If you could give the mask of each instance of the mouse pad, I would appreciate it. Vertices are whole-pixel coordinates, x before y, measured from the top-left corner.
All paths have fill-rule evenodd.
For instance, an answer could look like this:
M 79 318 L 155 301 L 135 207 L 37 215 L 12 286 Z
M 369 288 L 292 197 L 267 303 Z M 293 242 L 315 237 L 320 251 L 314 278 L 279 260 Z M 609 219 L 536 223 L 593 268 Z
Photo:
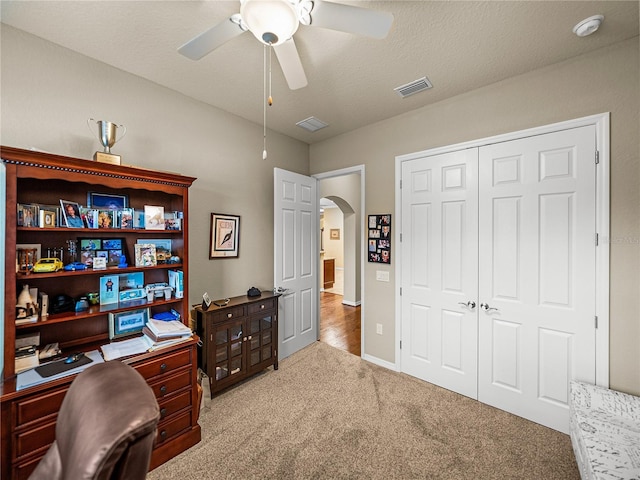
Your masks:
M 67 364 L 63 360 L 43 365 L 35 368 L 35 370 L 40 376 L 44 378 L 52 376 L 78 367 L 93 362 L 93 360 L 87 356 L 83 356 L 82 358 L 75 362 Z

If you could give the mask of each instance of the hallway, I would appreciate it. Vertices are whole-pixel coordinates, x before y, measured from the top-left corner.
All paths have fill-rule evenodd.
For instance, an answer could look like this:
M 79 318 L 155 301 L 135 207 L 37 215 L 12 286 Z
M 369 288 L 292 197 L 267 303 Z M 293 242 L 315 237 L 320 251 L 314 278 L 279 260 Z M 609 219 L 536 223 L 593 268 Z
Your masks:
M 320 292 L 320 341 L 332 346 L 348 352 L 354 355 L 361 356 L 361 306 L 354 307 L 341 304 L 343 296 L 325 292 Z

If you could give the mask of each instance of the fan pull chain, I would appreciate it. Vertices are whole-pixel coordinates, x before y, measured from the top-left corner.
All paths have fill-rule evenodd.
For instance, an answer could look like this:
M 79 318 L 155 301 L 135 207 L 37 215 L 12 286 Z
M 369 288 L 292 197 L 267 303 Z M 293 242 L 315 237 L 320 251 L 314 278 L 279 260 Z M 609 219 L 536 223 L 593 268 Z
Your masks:
M 271 60 L 272 56 L 271 55 L 272 46 L 265 44 L 263 51 L 264 75 L 263 96 L 267 97 L 267 101 L 263 104 L 263 160 L 266 160 L 267 156 L 266 139 L 266 128 L 267 130 L 266 121 L 266 105 L 273 106 L 273 101 L 271 93 L 271 81 L 272 71 L 271 67 L 272 63 Z M 266 49 L 269 48 L 268 71 L 268 78 L 267 75 L 267 64 Z M 268 98 L 267 95 L 267 80 L 268 82 Z
M 273 101 L 271 88 L 272 84 L 272 47 L 270 43 L 269 45 L 269 90 L 268 105 L 271 106 L 273 105 Z
M 263 98 L 266 97 L 267 91 L 267 71 L 266 50 L 267 46 L 265 43 L 263 50 Z M 263 153 L 262 155 L 264 161 L 267 157 L 266 140 L 266 103 L 263 103 Z

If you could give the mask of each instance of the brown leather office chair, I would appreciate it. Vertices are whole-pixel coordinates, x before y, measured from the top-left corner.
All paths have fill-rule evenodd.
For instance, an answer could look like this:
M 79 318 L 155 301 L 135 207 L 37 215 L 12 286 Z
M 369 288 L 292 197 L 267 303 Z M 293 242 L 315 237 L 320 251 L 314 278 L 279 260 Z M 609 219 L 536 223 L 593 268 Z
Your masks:
M 76 480 L 93 479 L 98 480 L 125 479 L 129 480 L 144 479 L 148 470 L 157 425 L 160 415 L 155 395 L 141 375 L 131 367 L 118 361 L 110 361 L 89 367 L 74 379 L 63 401 L 57 419 L 55 440 L 31 476 L 31 480 Z

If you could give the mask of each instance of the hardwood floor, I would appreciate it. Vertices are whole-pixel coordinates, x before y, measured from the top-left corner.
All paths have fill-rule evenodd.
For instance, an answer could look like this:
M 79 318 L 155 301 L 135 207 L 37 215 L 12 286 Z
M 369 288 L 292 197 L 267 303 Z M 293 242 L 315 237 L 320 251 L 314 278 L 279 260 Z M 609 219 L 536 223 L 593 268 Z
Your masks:
M 358 356 L 361 356 L 361 306 L 354 307 L 341 304 L 343 296 L 325 292 L 320 292 L 320 341 Z

